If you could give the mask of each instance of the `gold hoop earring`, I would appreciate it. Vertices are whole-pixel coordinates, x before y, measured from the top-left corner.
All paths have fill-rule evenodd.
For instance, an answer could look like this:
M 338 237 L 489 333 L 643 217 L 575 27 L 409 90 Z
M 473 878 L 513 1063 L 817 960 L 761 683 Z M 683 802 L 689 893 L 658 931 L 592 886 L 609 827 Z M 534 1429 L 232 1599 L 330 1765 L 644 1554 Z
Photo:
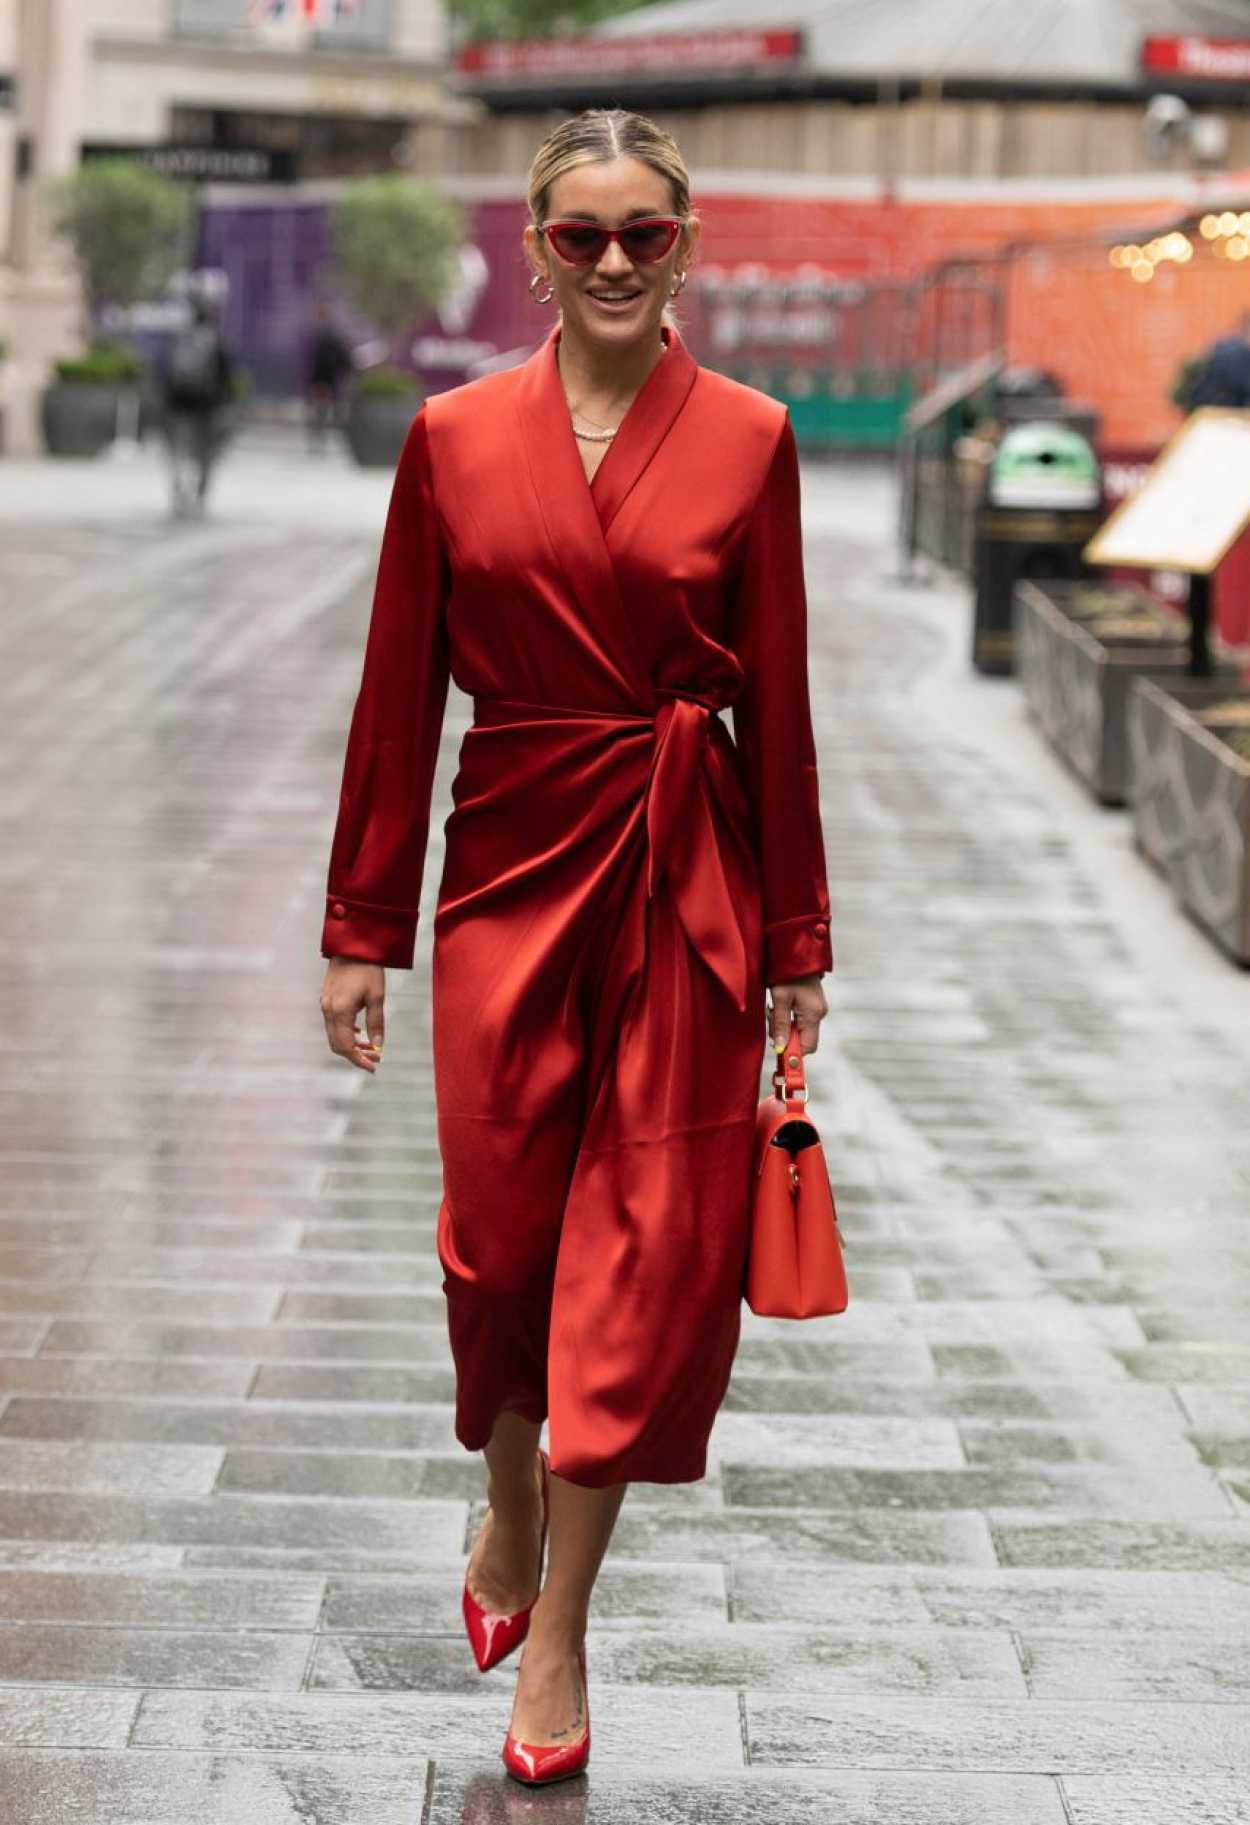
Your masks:
M 537 288 L 545 282 L 542 274 L 535 272 L 532 276 L 528 287 L 531 298 L 538 304 L 543 304 L 549 301 L 554 295 L 554 286 L 547 280 L 547 290 L 540 294 Z
M 684 288 L 687 277 L 687 269 L 681 269 L 678 275 L 676 284 L 670 288 L 670 296 L 674 298 L 679 295 Z

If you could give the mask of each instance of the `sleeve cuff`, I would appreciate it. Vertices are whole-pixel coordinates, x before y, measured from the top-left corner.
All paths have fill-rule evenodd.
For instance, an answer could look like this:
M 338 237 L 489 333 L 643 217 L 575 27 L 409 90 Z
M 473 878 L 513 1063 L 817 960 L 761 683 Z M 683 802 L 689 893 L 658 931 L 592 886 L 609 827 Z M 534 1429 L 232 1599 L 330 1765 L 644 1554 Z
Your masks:
M 417 915 L 405 909 L 373 905 L 331 895 L 327 897 L 320 954 L 327 958 L 339 956 L 377 963 L 391 968 L 412 969 L 414 960 Z
M 775 923 L 765 928 L 765 979 L 767 984 L 789 981 L 803 976 L 833 972 L 834 964 L 828 920 L 816 914 Z

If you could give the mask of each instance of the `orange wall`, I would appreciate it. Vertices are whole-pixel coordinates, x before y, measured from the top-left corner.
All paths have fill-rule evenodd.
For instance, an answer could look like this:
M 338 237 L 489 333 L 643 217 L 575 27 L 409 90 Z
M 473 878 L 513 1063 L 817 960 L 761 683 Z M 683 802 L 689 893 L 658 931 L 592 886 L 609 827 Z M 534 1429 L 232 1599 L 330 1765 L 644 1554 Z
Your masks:
M 1176 195 L 1164 193 L 1157 198 L 988 200 L 903 200 L 891 195 L 863 198 L 712 194 L 701 198 L 696 191 L 693 201 L 703 221 L 702 259 L 719 264 L 758 262 L 785 269 L 809 261 L 851 277 L 914 277 L 940 260 L 956 255 L 990 253 L 1011 241 L 1088 235 L 1170 221 L 1180 209 Z
M 1013 262 L 1008 290 L 1007 351 L 1011 360 L 1042 364 L 1062 377 L 1070 394 L 1096 406 L 1102 417 L 1101 442 L 1135 447 L 1159 445 L 1181 421 L 1167 398 L 1181 360 L 1200 351 L 1250 306 L 1250 260 L 1238 267 L 1200 252 L 1185 268 L 1165 264 L 1146 286 L 1108 264 L 1104 236 L 1148 237 L 1173 223 L 1183 208 L 1174 190 L 1153 198 L 922 201 L 913 196 L 860 199 L 726 194 L 694 198 L 704 220 L 703 260 L 728 267 L 751 261 L 784 270 L 809 261 L 851 278 L 915 277 L 943 259 L 991 253 L 1014 241 L 1048 241 L 1054 245 Z
M 1011 359 L 1044 365 L 1061 377 L 1070 396 L 1095 403 L 1101 414 L 1100 442 L 1105 446 L 1153 446 L 1162 443 L 1179 427 L 1183 417 L 1168 397 L 1181 362 L 1227 331 L 1250 304 L 1250 271 L 1202 252 L 1184 268 L 1164 263 L 1146 285 L 1109 266 L 1104 252 L 1067 260 L 1038 252 L 1015 264 L 1009 293 L 1008 344 Z

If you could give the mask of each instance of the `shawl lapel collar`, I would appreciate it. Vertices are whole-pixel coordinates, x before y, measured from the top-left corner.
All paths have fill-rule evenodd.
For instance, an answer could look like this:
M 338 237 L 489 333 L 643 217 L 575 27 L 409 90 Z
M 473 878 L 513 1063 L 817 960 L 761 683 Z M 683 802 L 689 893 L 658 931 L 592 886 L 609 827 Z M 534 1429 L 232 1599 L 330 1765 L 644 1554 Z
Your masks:
M 699 369 L 676 331 L 666 325 L 662 333 L 668 348 L 629 407 L 616 436 L 595 473 L 590 489 L 605 536 L 621 506 L 660 446 L 685 403 Z
M 626 497 L 655 454 L 685 401 L 699 369 L 675 330 L 664 328 L 667 349 L 633 400 L 618 432 L 589 485 L 582 465 L 555 357 L 561 327 L 557 324 L 520 370 L 516 401 L 529 477 L 555 558 L 577 597 L 588 627 L 601 635 L 601 650 L 628 690 L 650 704 L 653 697 L 650 676 L 631 616 L 626 612 L 605 535 Z

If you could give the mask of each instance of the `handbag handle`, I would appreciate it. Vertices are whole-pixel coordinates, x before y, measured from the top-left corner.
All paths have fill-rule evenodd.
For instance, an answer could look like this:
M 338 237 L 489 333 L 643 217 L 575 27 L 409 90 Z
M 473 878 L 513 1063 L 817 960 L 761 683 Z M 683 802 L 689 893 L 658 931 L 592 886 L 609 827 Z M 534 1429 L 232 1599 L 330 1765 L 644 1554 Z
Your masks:
M 777 1099 L 788 1106 L 796 1105 L 800 1108 L 808 1101 L 809 1092 L 805 1077 L 802 1048 L 799 1039 L 797 1014 L 792 1010 L 790 1030 L 785 1047 L 777 1056 L 777 1065 L 772 1078 Z

